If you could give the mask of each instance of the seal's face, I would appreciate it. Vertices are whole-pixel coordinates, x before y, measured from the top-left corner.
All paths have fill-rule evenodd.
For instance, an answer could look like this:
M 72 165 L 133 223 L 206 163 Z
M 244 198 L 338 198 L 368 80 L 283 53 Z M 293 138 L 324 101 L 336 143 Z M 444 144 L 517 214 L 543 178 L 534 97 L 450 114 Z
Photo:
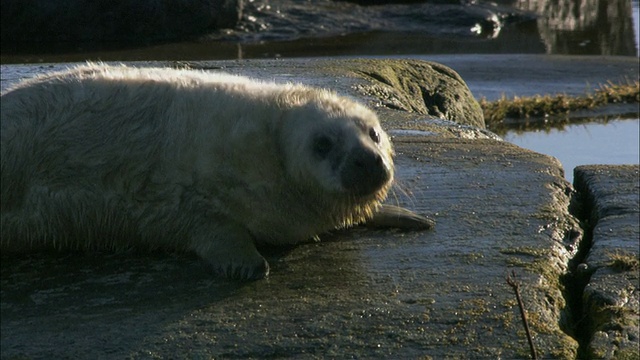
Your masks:
M 327 195 L 347 196 L 352 199 L 359 198 L 380 200 L 386 195 L 386 191 L 393 179 L 393 168 L 391 144 L 386 133 L 382 130 L 375 114 L 361 105 L 349 102 L 333 109 L 326 109 L 324 104 L 306 104 L 304 112 L 294 111 L 300 115 L 304 114 L 305 118 L 298 118 L 293 120 L 296 136 L 289 137 L 290 144 L 289 150 L 296 153 L 292 158 L 290 153 L 288 159 L 294 159 L 295 164 L 288 164 L 300 181 L 307 183 L 313 182 L 315 186 L 320 186 Z
M 368 124 L 358 124 L 352 119 L 340 119 L 330 126 L 320 127 L 311 136 L 307 148 L 316 163 L 314 172 L 319 180 L 326 179 L 332 179 L 326 186 L 340 192 L 350 193 L 359 196 L 366 196 L 376 192 L 391 180 L 392 172 L 390 163 L 381 150 L 380 145 L 383 134 L 376 126 L 368 126 Z

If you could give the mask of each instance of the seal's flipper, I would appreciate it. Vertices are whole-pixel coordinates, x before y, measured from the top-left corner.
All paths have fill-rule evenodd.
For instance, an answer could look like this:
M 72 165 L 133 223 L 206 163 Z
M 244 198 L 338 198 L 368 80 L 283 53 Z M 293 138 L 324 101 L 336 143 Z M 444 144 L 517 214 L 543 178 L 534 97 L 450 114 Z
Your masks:
M 242 280 L 257 280 L 267 277 L 269 273 L 269 264 L 257 250 L 250 234 L 242 228 L 229 224 L 217 227 L 213 225 L 203 231 L 193 231 L 197 234 L 201 234 L 201 237 L 194 237 L 191 242 L 191 249 L 210 264 L 215 272 L 229 279 Z
M 382 204 L 374 214 L 372 219 L 368 220 L 364 225 L 368 227 L 381 228 L 395 228 L 403 230 L 427 230 L 431 229 L 436 225 L 434 220 L 415 213 L 407 209 L 398 206 Z

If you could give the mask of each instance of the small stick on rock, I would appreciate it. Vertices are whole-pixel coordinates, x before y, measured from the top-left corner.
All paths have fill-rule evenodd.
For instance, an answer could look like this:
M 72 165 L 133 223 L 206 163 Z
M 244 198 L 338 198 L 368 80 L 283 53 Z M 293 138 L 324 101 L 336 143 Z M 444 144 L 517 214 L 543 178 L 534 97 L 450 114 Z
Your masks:
M 529 328 L 528 322 L 525 311 L 524 306 L 519 289 L 519 284 L 516 280 L 516 274 L 514 270 L 506 277 L 507 284 L 511 286 L 514 290 L 517 300 L 520 311 L 522 322 L 523 322 L 527 338 L 530 348 L 532 359 L 536 360 L 538 359 L 537 355 L 531 334 Z

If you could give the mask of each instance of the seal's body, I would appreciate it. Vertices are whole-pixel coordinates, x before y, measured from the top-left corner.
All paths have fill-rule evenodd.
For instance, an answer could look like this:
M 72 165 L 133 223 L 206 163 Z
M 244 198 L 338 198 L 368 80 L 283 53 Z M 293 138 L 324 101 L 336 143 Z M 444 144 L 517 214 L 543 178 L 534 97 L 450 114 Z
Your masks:
M 374 112 L 359 104 L 328 91 L 302 86 L 258 82 L 241 77 L 197 71 L 88 64 L 71 70 L 27 80 L 1 95 L 1 243 L 3 253 L 43 249 L 138 248 L 163 248 L 196 252 L 226 276 L 240 278 L 261 278 L 268 274 L 268 264 L 255 248 L 256 243 L 291 244 L 309 239 L 324 231 L 366 221 L 385 197 L 394 177 L 391 145 Z

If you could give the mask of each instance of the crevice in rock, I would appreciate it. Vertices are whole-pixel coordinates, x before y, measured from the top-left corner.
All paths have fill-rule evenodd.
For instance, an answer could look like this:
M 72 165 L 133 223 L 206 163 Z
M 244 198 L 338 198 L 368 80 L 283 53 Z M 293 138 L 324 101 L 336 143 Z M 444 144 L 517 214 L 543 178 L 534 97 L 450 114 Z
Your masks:
M 583 299 L 584 289 L 589 283 L 594 270 L 588 268 L 585 261 L 593 244 L 593 233 L 594 225 L 590 215 L 592 204 L 587 194 L 578 190 L 573 194 L 569 208 L 569 213 L 575 217 L 580 222 L 580 226 L 583 230 L 583 237 L 579 245 L 578 250 L 573 258 L 569 261 L 568 270 L 560 279 L 563 286 L 563 295 L 567 304 L 563 317 L 567 320 L 562 322 L 561 326 L 566 333 L 574 338 L 579 343 L 577 359 L 589 359 L 588 346 L 593 334 L 593 324 L 590 323 L 590 319 L 585 315 Z

